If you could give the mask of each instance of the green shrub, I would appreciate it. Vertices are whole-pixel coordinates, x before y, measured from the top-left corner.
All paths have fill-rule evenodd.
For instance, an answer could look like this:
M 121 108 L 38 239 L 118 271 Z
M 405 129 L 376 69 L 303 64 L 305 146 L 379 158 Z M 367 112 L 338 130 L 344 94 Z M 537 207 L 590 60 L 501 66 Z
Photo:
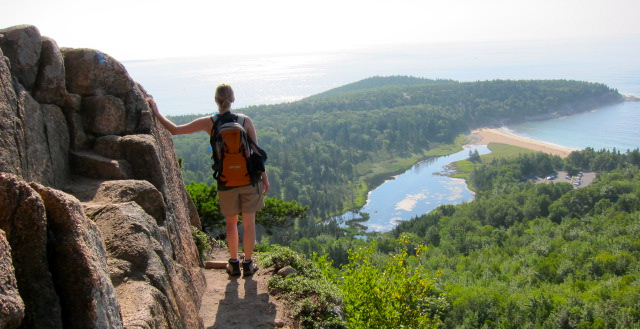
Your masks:
M 398 252 L 387 257 L 382 267 L 374 265 L 376 245 L 374 241 L 368 246 L 350 252 L 350 263 L 342 268 L 344 277 L 341 287 L 344 294 L 345 313 L 349 328 L 435 328 L 441 325 L 441 318 L 449 307 L 444 295 L 435 286 L 436 279 L 422 266 L 408 266 L 407 261 L 416 261 L 407 255 L 407 248 L 399 248 Z M 401 244 L 406 244 L 410 241 L 403 236 L 399 240 Z M 427 249 L 419 246 L 415 251 L 417 255 Z
M 211 242 L 212 238 L 206 233 L 194 226 L 192 226 L 192 235 L 198 251 L 200 259 L 204 261 L 207 257 L 209 253 L 212 249 L 212 244 Z
M 269 280 L 269 288 L 271 293 L 282 295 L 289 302 L 294 317 L 299 321 L 302 328 L 346 328 L 345 323 L 341 316 L 342 294 L 340 290 L 331 278 L 327 277 L 331 271 L 327 269 L 322 269 L 318 266 L 331 266 L 325 257 L 312 261 L 286 247 L 272 245 L 268 252 L 261 254 L 259 261 L 264 268 L 271 267 L 276 271 L 288 266 L 294 268 L 297 272 L 286 277 L 275 275 Z

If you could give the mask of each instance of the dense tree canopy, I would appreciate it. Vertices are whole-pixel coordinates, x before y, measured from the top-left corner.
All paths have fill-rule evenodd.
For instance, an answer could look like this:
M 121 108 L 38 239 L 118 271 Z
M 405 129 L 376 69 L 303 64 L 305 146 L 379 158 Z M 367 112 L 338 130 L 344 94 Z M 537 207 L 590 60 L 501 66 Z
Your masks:
M 602 163 L 609 163 L 614 169 L 599 169 L 597 179 L 589 186 L 577 188 L 568 183 L 534 184 L 529 175 L 536 175 L 536 170 L 523 171 L 533 159 L 556 158 L 546 155 L 528 156 L 489 163 L 479 168 L 476 174 L 485 178 L 488 182 L 474 201 L 459 205 L 444 205 L 429 213 L 401 223 L 391 233 L 371 234 L 365 241 L 344 229 L 342 235 L 319 231 L 317 236 L 308 235 L 291 243 L 291 248 L 307 255 L 324 254 L 342 269 L 343 281 L 338 281 L 345 293 L 345 303 L 351 303 L 359 310 L 374 309 L 392 319 L 396 311 L 402 316 L 410 316 L 417 305 L 431 305 L 422 315 L 440 321 L 447 328 L 633 328 L 640 325 L 640 232 L 640 168 L 637 162 L 639 149 L 624 153 L 586 149 L 558 162 L 560 169 L 578 159 L 584 159 L 582 170 L 589 170 Z M 437 287 L 416 300 L 388 297 L 408 286 L 421 287 Z M 350 321 L 376 320 L 373 316 L 362 318 L 349 308 Z M 371 293 L 360 292 L 356 287 L 370 287 Z M 401 278 L 394 277 L 395 271 L 401 271 Z M 408 306 L 405 312 L 397 311 Z M 484 171 L 495 173 L 488 176 Z
M 620 100 L 620 94 L 602 84 L 562 80 L 457 82 L 449 80 L 433 80 L 405 77 L 374 77 L 292 103 L 244 108 L 237 111 L 250 115 L 256 123 L 260 144 L 269 154 L 268 168 L 274 196 L 287 201 L 296 200 L 309 208 L 310 215 L 322 218 L 357 206 L 356 191 L 366 191 L 380 174 L 373 168 L 390 160 L 419 156 L 438 143 L 451 143 L 458 134 L 483 125 L 518 121 L 550 115 L 556 112 L 569 112 L 589 109 L 603 104 Z M 175 136 L 175 146 L 179 157 L 183 158 L 185 181 L 212 183 L 210 154 L 206 134 Z M 174 121 L 181 123 L 191 121 L 199 115 L 172 117 Z
M 274 200 L 260 221 L 279 228 L 277 234 L 262 238 L 259 248 L 276 242 L 308 256 L 325 254 L 323 272 L 341 271 L 329 277 L 341 290 L 346 322 L 355 327 L 538 328 L 632 328 L 640 326 L 640 151 L 596 150 L 588 148 L 563 159 L 538 152 L 489 162 L 471 157 L 480 164 L 468 179 L 478 192 L 474 201 L 458 205 L 447 205 L 398 225 L 392 232 L 364 235 L 356 226 L 343 227 L 334 221 L 317 222 L 314 217 L 334 213 L 354 203 L 354 191 L 371 180 L 373 167 L 388 160 L 421 154 L 435 143 L 449 142 L 458 134 L 472 128 L 497 122 L 524 120 L 579 108 L 583 110 L 620 99 L 618 93 L 602 85 L 571 81 L 497 81 L 466 83 L 451 81 L 394 77 L 369 79 L 294 103 L 241 109 L 256 120 L 261 145 L 270 152 L 269 172 L 276 196 L 290 202 Z M 177 151 L 185 160 L 185 178 L 192 181 L 210 176 L 206 137 L 195 135 L 176 140 Z M 216 208 L 214 186 L 191 183 L 189 189 L 205 223 L 222 223 Z M 564 169 L 572 173 L 591 170 L 599 173 L 593 184 L 578 189 L 567 183 L 535 184 L 533 178 Z M 313 216 L 304 216 L 308 205 Z M 306 280 L 304 287 L 314 285 Z
M 484 326 L 508 328 L 532 327 L 541 328 L 628 328 L 640 325 L 640 313 L 637 302 L 640 298 L 640 172 L 638 165 L 638 149 L 623 154 L 615 151 L 587 149 L 573 154 L 564 161 L 565 165 L 575 164 L 576 158 L 581 160 L 580 170 L 597 170 L 599 175 L 593 185 L 576 189 L 567 183 L 537 185 L 526 181 L 522 167 L 529 160 L 524 157 L 485 165 L 475 174 L 490 182 L 481 189 L 481 196 L 475 201 L 457 206 L 443 206 L 428 214 L 400 224 L 391 234 L 395 237 L 413 233 L 417 241 L 432 247 L 422 259 L 424 266 L 431 271 L 441 270 L 443 286 L 452 308 L 445 322 L 448 327 L 480 328 Z M 504 187 L 496 190 L 496 182 Z M 597 167 L 606 162 L 607 167 Z
M 429 213 L 401 223 L 392 232 L 371 234 L 365 240 L 346 228 L 317 225 L 315 231 L 309 229 L 288 243 L 293 250 L 308 255 L 325 255 L 341 272 L 332 276 L 342 291 L 346 320 L 350 327 L 359 328 L 375 327 L 386 328 L 406 327 L 487 328 L 633 328 L 640 326 L 640 185 L 639 149 L 623 153 L 615 151 L 588 149 L 574 153 L 564 160 L 544 154 L 530 155 L 486 163 L 473 175 L 484 177 L 485 184 L 474 201 L 458 205 L 444 205 Z M 532 164 L 549 161 L 560 168 L 574 164 L 577 158 L 583 162 L 577 170 L 592 170 L 603 163 L 615 169 L 599 168 L 596 180 L 589 186 L 577 188 L 568 183 L 534 183 L 531 177 L 547 171 L 544 167 L 536 169 Z

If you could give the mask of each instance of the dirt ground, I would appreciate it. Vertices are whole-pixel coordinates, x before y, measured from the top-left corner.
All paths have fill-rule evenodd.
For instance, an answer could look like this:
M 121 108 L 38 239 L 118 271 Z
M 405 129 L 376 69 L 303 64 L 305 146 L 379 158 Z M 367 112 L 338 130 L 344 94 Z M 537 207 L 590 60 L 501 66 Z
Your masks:
M 230 278 L 224 269 L 203 269 L 207 283 L 207 288 L 203 297 L 200 312 L 205 329 L 247 329 L 294 328 L 292 320 L 287 317 L 286 308 L 283 301 L 268 294 L 268 282 L 273 274 L 269 269 L 261 269 L 251 277 L 238 277 Z M 227 261 L 228 257 L 227 251 L 221 249 L 214 251 L 214 259 Z

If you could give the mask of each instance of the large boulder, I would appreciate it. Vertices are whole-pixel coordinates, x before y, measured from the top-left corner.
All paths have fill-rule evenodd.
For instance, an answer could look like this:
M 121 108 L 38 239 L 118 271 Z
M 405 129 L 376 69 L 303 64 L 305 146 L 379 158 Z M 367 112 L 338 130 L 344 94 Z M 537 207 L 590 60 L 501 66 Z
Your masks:
M 107 252 L 99 230 L 94 222 L 87 218 L 79 201 L 66 193 L 34 183 L 30 184 L 41 196 L 45 205 L 51 242 L 50 256 L 52 272 L 57 289 L 63 292 L 60 296 L 64 328 L 122 328 L 122 320 L 119 303 L 109 273 L 107 262 Z
M 58 106 L 51 104 L 39 104 L 27 93 L 21 91 L 18 96 L 23 100 L 24 108 L 19 107 L 18 110 L 25 115 L 23 122 L 23 129 L 20 133 L 25 139 L 27 153 L 22 155 L 22 176 L 28 180 L 41 182 L 49 186 L 60 188 L 65 185 L 70 173 L 69 166 L 69 134 L 64 114 Z
M 70 159 L 72 167 L 72 171 L 76 174 L 88 177 L 104 179 L 112 179 L 119 180 L 132 178 L 131 169 L 128 162 L 121 160 L 109 159 L 89 151 L 70 151 Z
M 116 287 L 119 296 L 122 296 L 121 301 L 123 312 L 123 320 L 126 328 L 184 328 L 174 312 L 167 312 L 167 307 L 170 303 L 165 293 L 144 281 L 140 281 L 130 280 Z M 201 326 L 197 325 L 193 328 L 200 328 Z
M 163 225 L 165 220 L 166 208 L 162 195 L 152 184 L 144 180 L 115 180 L 102 183 L 98 189 L 92 202 L 105 204 L 116 203 L 123 203 L 132 201 L 136 203 L 149 215 L 156 221 L 157 225 Z
M 39 68 L 34 87 L 32 92 L 35 99 L 40 103 L 55 104 L 62 107 L 65 103 L 66 94 L 64 61 L 60 50 L 56 42 L 52 39 L 47 37 L 43 37 L 40 56 Z
M 119 141 L 121 137 L 114 135 L 107 135 L 96 139 L 94 145 L 93 149 L 95 153 L 104 157 L 115 159 L 122 159 L 122 153 Z
M 164 174 L 161 162 L 159 150 L 157 147 L 156 142 L 152 135 L 147 135 L 141 134 L 139 135 L 130 135 L 120 138 L 119 141 L 123 158 L 127 160 L 131 166 L 131 169 L 135 178 L 146 180 L 152 183 L 158 190 L 163 191 L 166 189 L 166 183 L 164 178 Z
M 5 55 L 10 59 L 11 65 L 11 72 L 22 86 L 28 90 L 32 89 L 35 83 L 38 71 L 38 62 L 40 57 L 41 47 L 41 36 L 39 31 L 35 26 L 29 25 L 20 25 L 2 29 L 0 29 L 0 47 Z
M 125 327 L 132 327 L 142 322 L 142 327 L 157 328 L 203 328 L 198 313 L 199 308 L 198 293 L 191 276 L 182 266 L 172 261 L 173 251 L 171 245 L 166 243 L 170 240 L 166 229 L 157 225 L 156 220 L 147 214 L 137 202 L 110 203 L 101 209 L 93 208 L 91 214 L 103 235 L 108 253 L 111 277 L 116 287 L 119 299 L 123 302 L 123 317 Z M 140 305 L 140 300 L 147 301 Z
M 112 95 L 123 99 L 133 89 L 134 85 L 125 68 L 122 64 L 107 54 L 97 50 L 89 49 L 66 49 L 63 54 L 65 67 L 66 81 L 66 85 L 68 92 L 79 95 L 83 97 L 89 96 Z
M 68 92 L 84 97 L 109 95 L 117 97 L 123 101 L 125 108 L 125 133 L 129 134 L 138 133 L 147 133 L 151 130 L 152 120 L 145 98 L 146 94 L 142 88 L 131 79 L 125 67 L 119 62 L 103 52 L 91 49 L 69 49 L 63 52 L 66 74 L 66 85 Z
M 61 315 L 61 309 L 58 296 L 55 290 L 47 258 L 47 223 L 44 204 L 38 193 L 32 189 L 29 185 L 15 176 L 5 173 L 0 173 L 0 228 L 6 232 L 9 243 L 13 247 L 12 254 L 16 277 L 19 290 L 25 305 L 25 317 L 22 323 L 22 328 L 62 328 Z
M 28 180 L 38 181 L 51 186 L 59 187 L 63 186 L 69 174 L 68 156 L 69 140 L 69 134 L 64 115 L 58 106 L 49 104 L 41 105 L 32 97 L 30 93 L 19 84 L 11 85 L 1 62 L 0 64 L 0 127 L 0 145 L 4 151 L 0 155 L 0 171 L 12 173 L 23 177 Z
M 81 97 L 75 94 L 68 94 L 65 100 L 65 105 L 64 112 L 69 130 L 70 145 L 68 146 L 73 150 L 83 150 L 90 149 L 92 144 L 95 140 L 94 136 L 85 132 L 83 117 L 80 112 L 81 105 Z
M 126 110 L 123 101 L 116 97 L 110 95 L 85 97 L 82 100 L 82 108 L 84 113 L 85 129 L 94 134 L 99 135 L 120 135 L 124 133 L 125 129 Z
M 14 274 L 14 269 L 12 264 L 11 249 L 9 244 L 6 239 L 4 231 L 0 230 L 0 329 L 12 329 L 16 328 L 20 325 L 25 314 L 24 304 L 18 291 L 17 284 Z
M 21 148 L 25 146 L 20 134 L 22 123 L 18 116 L 17 96 L 13 84 L 13 79 L 10 70 L 10 63 L 7 57 L 2 56 L 2 51 L 0 48 L 0 151 L 0 171 L 21 174 L 22 170 L 21 157 Z
M 144 213 L 143 209 L 132 202 L 103 205 L 99 208 L 87 208 L 87 214 L 94 220 L 101 232 L 109 256 L 108 261 L 111 279 L 115 286 L 129 280 L 144 280 L 151 259 L 154 255 L 154 244 L 156 248 L 163 245 L 152 236 L 151 231 L 158 228 L 149 224 L 155 220 Z

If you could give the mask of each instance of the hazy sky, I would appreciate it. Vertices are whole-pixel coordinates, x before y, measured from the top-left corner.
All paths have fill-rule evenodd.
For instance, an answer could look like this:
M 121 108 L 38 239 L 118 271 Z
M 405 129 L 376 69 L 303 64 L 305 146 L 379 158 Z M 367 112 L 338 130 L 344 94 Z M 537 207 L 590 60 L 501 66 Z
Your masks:
M 37 26 L 42 34 L 54 38 L 61 47 L 96 48 L 120 60 L 214 55 L 280 53 L 335 50 L 385 45 L 456 42 L 531 40 L 573 38 L 634 36 L 640 41 L 640 0 L 377 0 L 233 0 L 227 1 L 203 0 L 118 0 L 104 1 L 82 0 L 0 0 L 0 28 L 21 24 L 32 24 Z

